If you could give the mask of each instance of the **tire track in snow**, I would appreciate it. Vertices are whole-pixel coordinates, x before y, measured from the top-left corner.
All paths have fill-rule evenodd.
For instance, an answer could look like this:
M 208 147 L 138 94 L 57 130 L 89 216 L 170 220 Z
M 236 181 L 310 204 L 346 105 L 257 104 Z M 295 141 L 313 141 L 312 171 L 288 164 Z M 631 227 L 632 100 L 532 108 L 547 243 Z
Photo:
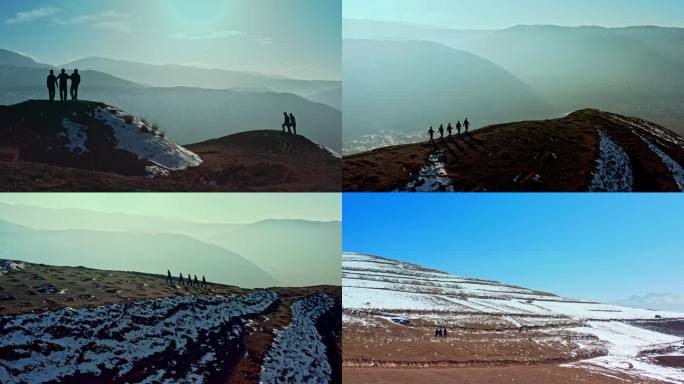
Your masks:
M 597 127 L 597 132 L 599 136 L 599 146 L 600 154 L 596 166 L 593 179 L 589 186 L 589 192 L 631 192 L 634 179 L 629 158 L 623 148 L 613 140 L 613 138 L 603 129 Z

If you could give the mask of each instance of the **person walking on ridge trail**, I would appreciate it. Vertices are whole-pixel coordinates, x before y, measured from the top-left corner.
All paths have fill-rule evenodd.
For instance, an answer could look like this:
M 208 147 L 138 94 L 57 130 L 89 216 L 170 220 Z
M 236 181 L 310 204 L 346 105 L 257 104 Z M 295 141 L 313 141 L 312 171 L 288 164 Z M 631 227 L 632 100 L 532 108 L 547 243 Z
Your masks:
M 451 124 L 452 123 L 448 123 L 447 129 L 448 135 L 448 137 L 451 137 L 452 135 L 453 128 Z
M 166 281 L 168 285 L 172 285 L 172 277 L 170 271 L 171 270 L 167 270 L 167 274 Z
M 62 101 L 66 101 L 67 99 L 67 81 L 70 77 L 70 76 L 66 74 L 65 69 L 62 69 L 60 73 L 57 77 L 58 82 L 59 84 L 59 88 L 60 100 Z
M 443 337 L 443 338 L 447 339 L 445 338 L 448 338 L 448 333 L 446 327 L 443 327 L 442 331 Z
M 54 72 L 51 68 L 49 75 L 47 77 L 47 86 L 49 95 L 49 99 L 50 101 L 54 101 L 57 83 L 57 78 L 54 74 Z
M 444 138 L 444 129 L 443 124 L 440 124 L 439 129 L 438 127 L 438 131 L 440 135 L 440 140 L 443 140 Z
M 207 282 L 204 275 L 202 277 L 202 283 L 204 288 L 206 289 L 207 287 Z
M 198 279 L 196 275 L 194 275 L 194 286 L 199 287 L 199 284 Z
M 461 128 L 462 126 L 460 120 L 459 120 L 456 125 L 457 131 L 457 133 L 460 137 L 461 133 Z
M 295 135 L 297 135 L 296 122 L 295 116 L 291 113 L 289 114 L 290 118 L 290 123 L 292 127 L 294 136 Z
M 284 122 L 282 125 L 282 132 L 286 134 L 286 130 L 285 130 L 287 127 L 287 133 L 290 133 L 291 131 L 291 124 L 289 115 L 286 112 L 283 113 L 284 117 Z
M 464 120 L 465 134 L 467 135 L 469 130 L 470 124 L 470 123 L 467 118 Z
M 430 137 L 430 142 L 434 144 L 434 135 L 435 131 L 434 131 L 432 126 L 430 126 L 428 133 Z
M 179 284 L 182 286 L 184 286 L 184 280 L 182 274 L 183 273 L 179 273 Z
M 70 77 L 71 81 L 70 93 L 72 101 L 73 100 L 77 100 L 78 96 L 78 88 L 80 84 L 81 80 L 80 73 L 79 75 L 78 69 L 74 69 L 73 73 Z

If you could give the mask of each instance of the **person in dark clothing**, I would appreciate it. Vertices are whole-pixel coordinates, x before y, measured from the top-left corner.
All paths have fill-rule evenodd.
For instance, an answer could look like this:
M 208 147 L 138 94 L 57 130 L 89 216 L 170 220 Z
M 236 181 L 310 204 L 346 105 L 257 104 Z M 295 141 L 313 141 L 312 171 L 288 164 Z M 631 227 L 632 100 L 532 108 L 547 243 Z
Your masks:
M 438 131 L 440 135 L 440 139 L 443 140 L 444 136 L 444 129 L 443 124 L 440 124 L 439 129 L 438 127 Z
M 70 77 L 70 76 L 66 74 L 65 69 L 62 69 L 60 73 L 57 77 L 57 79 L 59 83 L 59 88 L 60 100 L 62 101 L 66 101 L 67 99 L 67 81 Z
M 282 132 L 284 133 L 286 132 L 285 130 L 287 127 L 287 131 L 289 133 L 290 133 L 291 125 L 290 118 L 286 111 L 285 113 L 284 111 L 284 122 L 282 125 Z
M 199 284 L 198 279 L 196 275 L 194 275 L 194 286 L 200 287 L 199 286 Z
M 294 136 L 295 135 L 297 135 L 296 122 L 295 116 L 291 113 L 289 114 L 290 118 L 290 123 L 292 127 Z
M 184 286 L 184 280 L 182 274 L 183 273 L 179 273 L 179 284 L 182 286 Z
M 187 274 L 187 284 L 186 284 L 187 286 L 192 287 L 192 276 L 189 274 Z
M 167 270 L 167 275 L 166 282 L 170 285 L 172 285 L 172 279 L 171 275 L 170 270 Z
M 78 96 L 78 88 L 80 84 L 81 80 L 80 74 L 78 73 L 78 69 L 74 69 L 74 73 L 70 76 L 71 82 L 70 93 L 72 101 L 73 100 L 77 100 Z
M 451 137 L 452 135 L 453 128 L 451 124 L 452 123 L 448 123 L 447 129 L 448 135 L 448 137 Z
M 436 328 L 435 331 L 435 338 L 439 337 L 440 335 L 440 331 L 442 331 L 438 328 Z
M 461 133 L 461 128 L 462 126 L 460 120 L 457 123 L 456 127 L 457 129 L 457 133 L 460 137 Z
M 469 129 L 470 123 L 467 118 L 464 121 L 465 133 L 467 136 Z
M 434 144 L 434 135 L 435 131 L 434 131 L 432 126 L 429 127 L 428 133 L 430 137 L 430 142 Z
M 202 277 L 202 283 L 204 288 L 206 289 L 207 287 L 207 282 L 204 275 Z
M 444 327 L 442 331 L 443 337 L 444 338 L 448 338 L 448 333 L 446 327 Z
M 49 99 L 50 101 L 54 101 L 57 83 L 57 78 L 54 74 L 54 70 L 50 70 L 50 72 L 48 76 L 47 77 L 47 86 L 49 94 Z

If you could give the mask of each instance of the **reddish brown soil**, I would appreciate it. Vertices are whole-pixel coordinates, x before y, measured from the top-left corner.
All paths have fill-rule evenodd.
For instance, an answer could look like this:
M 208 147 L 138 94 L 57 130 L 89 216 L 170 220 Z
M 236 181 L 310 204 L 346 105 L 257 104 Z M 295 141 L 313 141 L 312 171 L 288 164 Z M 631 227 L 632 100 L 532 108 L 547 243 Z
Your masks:
M 348 384 L 400 384 L 404 383 L 439 384 L 497 384 L 501 383 L 546 384 L 562 384 L 571 383 L 594 384 L 665 384 L 659 381 L 647 381 L 614 374 L 608 376 L 576 368 L 566 368 L 555 365 L 540 365 L 536 366 L 517 366 L 474 368 L 455 368 L 403 369 L 381 368 L 343 368 L 343 383 Z
M 422 143 L 383 148 L 365 153 L 348 156 L 343 159 L 343 191 L 389 191 L 403 186 L 410 182 L 433 150 L 438 149 L 445 151 L 447 173 L 453 180 L 454 187 L 458 191 L 587 191 L 599 152 L 596 128 L 601 126 L 628 152 L 635 176 L 634 191 L 679 191 L 670 172 L 659 159 L 641 140 L 622 124 L 616 124 L 603 113 L 595 110 L 582 110 L 560 119 L 511 123 L 486 127 L 467 135 L 436 141 L 435 145 Z M 666 152 L 681 164 L 684 163 L 684 150 L 659 142 Z M 541 182 L 537 183 L 531 180 L 537 174 L 541 176 Z

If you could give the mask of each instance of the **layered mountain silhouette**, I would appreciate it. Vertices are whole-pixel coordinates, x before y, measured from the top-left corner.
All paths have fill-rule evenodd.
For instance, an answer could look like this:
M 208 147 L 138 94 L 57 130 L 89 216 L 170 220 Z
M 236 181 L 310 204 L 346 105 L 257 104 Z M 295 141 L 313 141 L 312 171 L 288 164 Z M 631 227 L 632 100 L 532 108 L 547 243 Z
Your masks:
M 635 191 L 684 191 L 684 138 L 657 124 L 644 120 L 586 108 L 559 119 L 517 122 L 490 126 L 478 130 L 473 133 L 440 140 L 437 135 L 434 144 L 427 142 L 387 147 L 345 157 L 343 161 L 343 190 L 348 191 Z
M 344 138 L 346 142 L 361 134 L 383 130 L 408 133 L 427 128 L 426 122 L 442 119 L 457 121 L 468 117 L 473 120 L 491 123 L 534 117 L 542 117 L 549 107 L 531 88 L 499 66 L 478 56 L 437 43 L 406 41 L 402 42 L 361 40 L 343 40 L 344 53 L 343 74 L 345 84 L 343 88 L 344 112 Z
M 172 136 L 153 122 L 138 118 L 122 110 L 102 103 L 83 101 L 65 103 L 33 100 L 6 107 L 0 107 L 0 126 L 2 130 L 2 141 L 0 145 L 0 161 L 4 162 L 1 188 L 5 190 L 98 190 L 105 191 L 138 190 L 183 191 L 206 190 L 264 190 L 278 191 L 301 190 L 338 190 L 340 175 L 340 160 L 336 152 L 303 137 L 283 134 L 280 130 L 262 131 L 251 131 L 183 147 L 172 140 Z
M 361 39 L 373 39 L 379 42 L 393 42 L 428 41 L 438 43 L 476 55 L 495 64 L 529 87 L 545 103 L 540 115 L 521 117 L 509 116 L 506 121 L 559 117 L 578 109 L 590 107 L 642 118 L 665 126 L 680 134 L 684 134 L 682 101 L 684 84 L 680 75 L 684 70 L 684 29 L 649 26 L 618 28 L 588 27 L 565 27 L 549 25 L 522 25 L 500 30 L 463 30 L 398 23 L 363 20 L 344 20 L 344 34 L 346 38 Z M 424 60 L 424 64 L 404 69 L 404 81 L 411 85 L 411 79 L 425 77 L 426 67 L 438 72 L 445 62 L 430 54 L 419 58 L 412 50 L 405 50 L 401 61 L 392 65 L 399 68 L 402 62 Z M 345 137 L 345 148 L 354 140 L 363 140 L 362 135 L 389 134 L 399 131 L 389 123 L 378 129 L 376 120 L 354 122 L 355 135 Z M 471 99 L 492 108 L 498 82 L 493 79 L 482 83 L 481 91 L 470 92 Z M 460 112 L 454 119 L 448 115 L 426 115 L 420 125 L 425 127 L 443 121 L 462 118 L 473 113 L 459 111 L 469 108 L 468 102 L 453 106 Z M 417 96 L 415 105 L 408 104 L 402 113 L 421 117 L 426 109 L 423 98 Z M 442 88 L 459 89 L 459 84 L 453 84 L 448 76 L 442 75 Z M 345 89 L 345 104 L 355 102 L 346 98 L 355 92 L 353 83 Z M 426 84 L 424 92 L 433 91 L 434 84 Z M 482 126 L 495 122 L 487 115 Z M 349 147 L 376 147 L 369 143 Z M 428 97 L 428 101 L 440 102 L 437 97 Z M 358 69 L 345 70 L 345 78 L 353 71 Z

